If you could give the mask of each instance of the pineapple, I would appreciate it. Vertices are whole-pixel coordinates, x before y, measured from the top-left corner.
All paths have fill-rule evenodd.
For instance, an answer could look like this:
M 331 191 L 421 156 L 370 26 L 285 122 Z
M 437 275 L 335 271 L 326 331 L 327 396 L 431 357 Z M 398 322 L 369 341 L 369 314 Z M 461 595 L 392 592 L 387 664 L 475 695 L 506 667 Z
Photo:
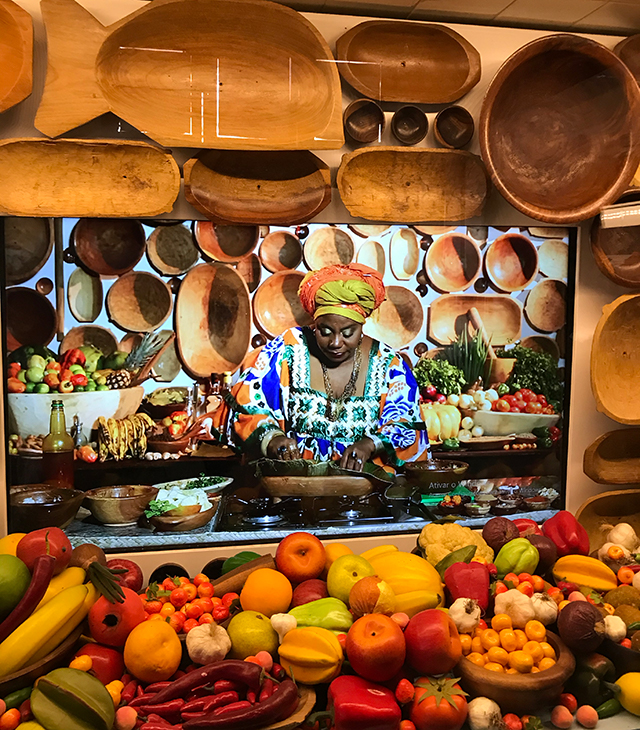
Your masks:
M 121 389 L 129 387 L 133 379 L 156 354 L 162 348 L 166 341 L 165 337 L 158 333 L 147 333 L 143 337 L 140 343 L 132 349 L 125 361 L 122 368 L 114 370 L 113 372 L 106 376 L 106 385 L 111 389 Z

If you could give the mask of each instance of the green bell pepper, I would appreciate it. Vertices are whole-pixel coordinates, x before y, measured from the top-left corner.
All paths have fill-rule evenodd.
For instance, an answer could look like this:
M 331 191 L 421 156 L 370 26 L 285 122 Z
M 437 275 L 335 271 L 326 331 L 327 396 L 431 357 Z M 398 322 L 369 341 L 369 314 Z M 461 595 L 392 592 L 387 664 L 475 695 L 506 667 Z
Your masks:
M 447 451 L 452 451 L 460 449 L 460 443 L 458 438 L 447 438 L 442 443 L 442 450 Z
M 335 597 L 327 597 L 297 606 L 289 611 L 289 614 L 294 616 L 297 621 L 298 628 L 311 626 L 323 628 L 338 634 L 348 632 L 353 622 L 353 617 L 345 603 Z
M 615 667 L 612 661 L 603 655 L 594 652 L 582 657 L 577 657 L 576 668 L 566 687 L 565 691 L 570 692 L 575 696 L 579 704 L 588 704 L 594 707 L 599 707 L 614 697 L 614 685 L 617 675 Z
M 534 573 L 539 561 L 539 553 L 536 547 L 525 538 L 515 538 L 504 545 L 499 552 L 494 562 L 499 577 L 503 577 L 507 574 L 511 572 L 518 574 L 524 572 L 532 574 Z

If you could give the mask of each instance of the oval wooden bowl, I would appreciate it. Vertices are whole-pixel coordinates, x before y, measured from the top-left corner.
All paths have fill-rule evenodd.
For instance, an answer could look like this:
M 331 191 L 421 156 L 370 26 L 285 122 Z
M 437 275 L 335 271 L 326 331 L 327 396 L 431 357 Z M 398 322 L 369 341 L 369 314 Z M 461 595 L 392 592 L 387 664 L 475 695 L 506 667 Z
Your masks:
M 624 428 L 613 431 L 609 431 L 598 438 L 585 450 L 583 462 L 584 473 L 591 479 L 601 484 L 630 484 L 637 483 L 640 472 L 640 429 L 632 428 Z
M 640 370 L 637 366 L 640 355 L 640 339 L 636 336 L 640 325 L 640 295 L 626 295 L 603 307 L 603 313 L 596 327 L 593 337 L 591 355 L 591 385 L 597 409 L 619 423 L 634 425 L 640 425 Z
M 49 218 L 27 218 L 5 217 L 4 224 L 5 276 L 7 285 L 14 285 L 26 282 L 42 268 L 50 256 L 53 245 L 53 239 Z M 2 12 L 0 4 L 0 18 Z
M 47 483 L 38 484 L 22 485 L 10 487 L 9 501 L 12 527 L 12 531 L 30 531 L 48 527 L 57 527 L 63 529 L 70 525 L 79 509 L 86 493 L 80 490 L 53 487 Z
M 372 314 L 367 320 L 364 326 L 363 331 L 372 338 L 382 341 L 396 349 L 406 346 L 421 333 L 424 317 L 424 313 L 421 301 L 412 291 L 402 286 L 391 285 L 386 287 L 386 299 Z
M 0 26 L 3 40 L 0 56 L 3 71 L 0 83 L 0 112 L 5 111 L 29 96 L 32 90 L 33 46 L 33 24 L 31 14 L 10 0 L 1 0 L 0 5 Z
M 539 282 L 528 294 L 524 307 L 524 313 L 530 325 L 535 329 L 541 332 L 556 332 L 566 323 L 566 301 L 567 287 L 563 281 L 554 279 L 546 279 Z
M 640 81 L 640 34 L 635 34 L 626 38 L 620 42 L 614 47 L 613 51 L 622 61 L 627 67 L 637 81 Z
M 640 162 L 640 147 L 638 143 L 640 90 L 631 73 L 611 51 L 594 41 L 571 34 L 552 34 L 533 41 L 516 51 L 502 66 L 492 80 L 484 100 L 480 120 L 480 140 L 482 156 L 495 185 L 503 196 L 520 211 L 539 220 L 557 223 L 571 223 L 592 217 L 604 206 L 614 201 L 629 185 Z
M 343 155 L 337 175 L 337 185 L 344 204 L 351 215 L 369 220 L 416 223 L 426 220 L 441 221 L 463 220 L 481 214 L 488 192 L 488 179 L 480 157 L 458 150 L 388 147 L 381 146 L 361 149 Z
M 103 296 L 102 282 L 99 276 L 90 274 L 82 268 L 76 268 L 69 277 L 67 285 L 67 300 L 71 313 L 78 322 L 92 322 L 96 320 L 102 310 Z
M 263 240 L 260 246 L 259 253 L 260 260 L 265 268 L 272 273 L 297 268 L 302 260 L 302 246 L 298 237 L 286 231 L 275 231 L 268 234 Z
M 121 276 L 110 288 L 106 297 L 106 305 L 110 320 L 123 330 L 135 332 L 150 332 L 158 328 L 170 316 L 173 305 L 173 298 L 169 286 L 161 279 L 153 274 L 141 271 L 134 271 Z
M 596 215 L 591 227 L 591 248 L 597 266 L 605 276 L 618 285 L 633 288 L 640 286 L 640 226 L 627 226 L 603 229 L 600 224 L 600 217 Z M 622 203 L 637 202 L 640 198 L 640 191 L 628 191 L 615 202 Z
M 309 221 L 331 202 L 331 184 L 329 167 L 320 159 L 307 150 L 295 151 L 243 151 L 207 150 L 184 164 L 185 197 L 194 207 L 213 221 L 244 224 L 257 222 L 284 226 Z
M 439 144 L 446 148 L 455 149 L 459 149 L 466 146 L 471 140 L 474 134 L 475 126 L 473 117 L 467 109 L 458 105 L 454 105 L 441 110 L 436 116 L 434 123 L 434 131 L 435 137 Z
M 193 530 L 204 526 L 209 523 L 216 513 L 219 506 L 219 498 L 209 509 L 192 514 L 182 515 L 166 516 L 162 515 L 158 516 L 154 516 L 149 519 L 150 524 L 158 531 L 165 532 L 180 532 Z
M 558 239 L 551 239 L 544 241 L 538 249 L 539 271 L 544 275 L 550 278 L 557 279 L 566 279 L 568 276 L 569 245 L 562 240 Z
M 107 328 L 96 325 L 85 325 L 73 328 L 66 333 L 60 344 L 60 351 L 65 352 L 66 350 L 80 347 L 84 345 L 92 345 L 101 351 L 105 356 L 109 356 L 118 349 L 118 340 L 112 332 Z
M 507 233 L 495 239 L 485 252 L 484 263 L 488 277 L 499 290 L 506 292 L 520 291 L 528 286 L 535 278 L 538 272 L 538 253 L 536 248 L 528 238 L 520 234 L 512 233 Z
M 84 506 L 91 511 L 94 518 L 103 525 L 112 526 L 130 525 L 135 524 L 149 504 L 156 496 L 159 490 L 155 487 L 135 484 L 110 487 L 102 487 L 88 490 L 84 494 Z
M 242 276 L 246 283 L 250 293 L 254 292 L 260 283 L 262 274 L 262 267 L 260 259 L 257 255 L 252 253 L 239 261 L 234 267 L 237 272 Z
M 77 259 L 88 270 L 106 278 L 118 277 L 132 270 L 142 257 L 145 250 L 145 232 L 140 222 L 132 219 L 110 219 L 84 218 L 79 220 L 72 231 L 71 238 Z
M 259 230 L 257 225 L 219 225 L 209 221 L 196 221 L 194 225 L 194 236 L 198 247 L 205 256 L 216 261 L 227 263 L 234 263 L 253 252 L 259 237 Z
M 337 40 L 336 51 L 339 72 L 345 80 L 359 92 L 374 99 L 410 103 L 439 104 L 452 102 L 464 95 L 479 82 L 481 70 L 480 55 L 476 49 L 458 33 L 443 25 L 379 20 L 363 22 L 350 29 Z
M 316 270 L 333 264 L 348 264 L 352 262 L 355 250 L 353 241 L 347 232 L 332 226 L 316 229 L 306 240 L 304 244 L 303 254 L 305 264 L 309 270 Z
M 370 267 L 378 271 L 384 276 L 386 265 L 385 253 L 384 249 L 380 243 L 374 240 L 370 240 L 362 244 L 357 253 L 356 258 L 356 262 Z
M 413 105 L 405 105 L 396 111 L 393 115 L 391 122 L 391 130 L 396 139 L 403 144 L 410 145 L 416 144 L 424 139 L 428 131 L 429 124 L 426 116 L 422 109 Z
M 291 327 L 311 325 L 313 319 L 303 308 L 298 295 L 298 289 L 304 276 L 303 272 L 293 271 L 284 271 L 271 275 L 258 287 L 253 298 L 253 312 L 255 323 L 262 332 L 270 337 L 275 337 Z
M 391 227 L 388 225 L 365 225 L 349 224 L 349 229 L 361 237 L 366 238 L 373 236 L 379 236 L 386 232 Z
M 628 522 L 636 532 L 640 531 L 640 489 L 636 488 L 625 489 L 602 492 L 586 500 L 576 511 L 576 518 L 588 533 L 591 548 L 596 551 L 604 544 L 610 528 L 602 529 L 607 525 L 615 525 L 621 522 Z
M 555 705 L 563 690 L 563 686 L 575 669 L 575 660 L 573 655 L 555 633 L 547 631 L 547 640 L 556 651 L 557 659 L 556 664 L 544 671 L 534 674 L 506 674 L 491 672 L 470 662 L 466 657 L 462 658 L 454 670 L 460 681 L 462 687 L 473 696 L 484 696 L 498 703 L 503 713 L 511 712 L 521 715 L 527 713 L 539 714 L 540 710 Z
M 186 274 L 177 296 L 175 318 L 178 350 L 184 366 L 196 378 L 209 378 L 212 372 L 236 371 L 247 353 L 251 334 L 251 305 L 247 286 L 243 278 L 231 267 L 218 263 L 197 265 Z
M 428 247 L 424 262 L 425 272 L 434 287 L 441 291 L 448 292 L 463 291 L 473 284 L 480 274 L 482 262 L 482 256 L 476 242 L 470 237 L 464 234 L 456 233 L 446 233 L 438 238 Z
M 385 117 L 382 108 L 374 101 L 370 99 L 357 99 L 350 103 L 344 111 L 343 120 L 345 130 L 350 138 L 360 143 L 368 143 L 381 140 L 385 127 Z
M 176 276 L 186 273 L 199 259 L 199 251 L 194 243 L 192 233 L 190 229 L 181 224 L 166 226 L 159 226 L 151 233 L 146 243 L 147 256 L 154 269 L 163 276 Z
M 416 235 L 410 228 L 402 228 L 392 236 L 389 247 L 389 258 L 392 272 L 397 280 L 409 280 L 417 271 L 419 264 L 420 249 Z
M 521 345 L 540 353 L 545 353 L 551 355 L 556 360 L 560 359 L 560 350 L 555 340 L 550 337 L 543 335 L 534 335 L 523 338 L 520 342 Z
M 519 339 L 521 331 L 522 307 L 518 301 L 507 295 L 444 294 L 430 304 L 428 326 L 428 339 L 439 345 L 446 345 L 453 341 L 468 322 L 468 312 L 473 306 L 477 309 L 481 317 L 486 332 L 494 347 L 508 344 Z
M 57 326 L 57 316 L 54 307 L 46 297 L 33 289 L 25 287 L 11 287 L 6 290 L 6 342 L 8 350 L 12 351 L 23 345 L 47 345 L 54 337 Z
M 266 492 L 272 497 L 333 497 L 346 496 L 359 497 L 369 494 L 373 489 L 373 484 L 369 479 L 363 476 L 347 476 L 338 475 L 334 476 L 263 476 L 260 481 Z

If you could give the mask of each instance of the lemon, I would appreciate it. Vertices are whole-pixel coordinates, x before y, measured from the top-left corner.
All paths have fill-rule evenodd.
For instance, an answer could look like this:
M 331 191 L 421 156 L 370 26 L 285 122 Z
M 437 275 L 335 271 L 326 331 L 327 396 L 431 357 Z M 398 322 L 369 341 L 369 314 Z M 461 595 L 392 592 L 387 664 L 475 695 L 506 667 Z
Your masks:
M 27 533 L 12 533 L 0 539 L 0 554 L 6 554 L 16 556 L 17 546 L 20 541 Z
M 617 679 L 615 683 L 619 686 L 621 690 L 617 697 L 624 709 L 635 715 L 640 715 L 640 672 L 628 672 Z
M 263 650 L 275 655 L 278 648 L 278 636 L 268 617 L 261 613 L 250 610 L 246 610 L 234 615 L 226 629 L 232 644 L 231 651 L 226 658 L 241 659 L 254 655 Z
M 0 621 L 10 614 L 22 597 L 30 584 L 31 576 L 29 569 L 21 560 L 14 556 L 5 554 L 0 556 Z

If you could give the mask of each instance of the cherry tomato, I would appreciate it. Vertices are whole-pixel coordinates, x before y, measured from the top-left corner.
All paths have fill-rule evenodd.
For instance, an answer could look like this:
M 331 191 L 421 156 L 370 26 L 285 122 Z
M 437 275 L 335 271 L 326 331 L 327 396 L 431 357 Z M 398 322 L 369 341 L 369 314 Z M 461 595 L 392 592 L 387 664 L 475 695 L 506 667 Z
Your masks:
M 546 397 L 542 394 L 537 395 L 537 401 L 545 408 L 548 404 Z
M 228 607 L 229 607 L 234 600 L 239 598 L 238 594 L 233 592 L 229 592 L 229 593 L 224 594 L 221 599 L 223 604 Z
M 510 395 L 509 394 L 501 396 L 503 400 L 507 401 L 512 407 L 516 405 L 516 403 L 517 399 L 515 395 Z
M 520 413 L 521 411 L 522 410 L 518 407 L 514 406 L 510 408 L 510 412 L 515 413 Z
M 536 401 L 529 401 L 525 409 L 526 413 L 534 414 L 538 414 L 542 413 L 543 408 L 541 404 Z
M 516 392 L 515 396 L 527 402 L 534 401 L 538 398 L 532 390 L 527 388 L 523 388 Z
M 509 412 L 511 408 L 511 406 L 508 401 L 507 401 L 503 398 L 501 398 L 496 401 L 496 410 L 502 412 Z
M 229 617 L 229 608 L 223 604 L 214 607 L 212 613 L 213 618 L 217 623 L 221 622 L 225 620 Z
M 521 399 L 517 399 L 516 402 L 516 407 L 520 408 L 521 411 L 524 411 L 526 407 L 526 401 L 525 401 Z

